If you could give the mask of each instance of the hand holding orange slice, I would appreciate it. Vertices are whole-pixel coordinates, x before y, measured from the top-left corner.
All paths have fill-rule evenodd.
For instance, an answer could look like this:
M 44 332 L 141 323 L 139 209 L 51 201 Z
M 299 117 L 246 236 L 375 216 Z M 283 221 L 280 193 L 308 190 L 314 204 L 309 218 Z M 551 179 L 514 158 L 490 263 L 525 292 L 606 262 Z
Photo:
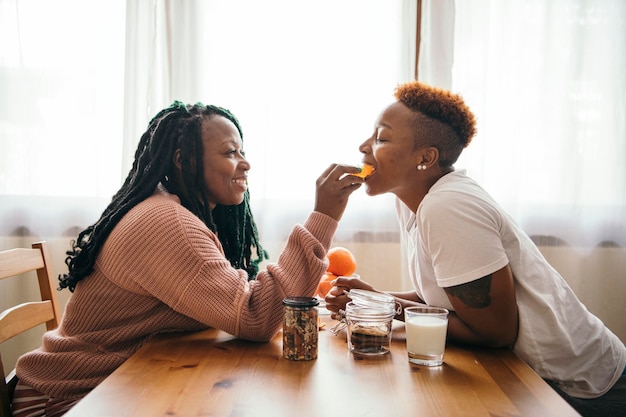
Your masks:
M 362 178 L 364 179 L 370 175 L 374 172 L 374 167 L 371 165 L 367 164 L 363 164 L 361 168 L 361 172 L 354 174 L 350 174 L 350 175 Z

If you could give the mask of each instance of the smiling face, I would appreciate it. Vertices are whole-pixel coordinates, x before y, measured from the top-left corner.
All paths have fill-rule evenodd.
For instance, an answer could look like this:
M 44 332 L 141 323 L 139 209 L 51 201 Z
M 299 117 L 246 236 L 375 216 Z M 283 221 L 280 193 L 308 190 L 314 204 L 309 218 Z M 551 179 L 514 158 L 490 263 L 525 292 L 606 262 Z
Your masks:
M 250 169 L 250 165 L 244 156 L 241 137 L 235 125 L 225 117 L 214 115 L 204 119 L 202 123 L 203 171 L 209 202 L 211 209 L 218 205 L 237 205 L 243 202 L 245 192 L 247 188 L 247 173 Z
M 406 202 L 413 199 L 416 192 L 416 182 L 420 181 L 420 172 L 416 169 L 417 165 L 423 163 L 424 153 L 424 147 L 415 147 L 415 113 L 400 102 L 395 102 L 387 107 L 378 118 L 372 136 L 360 145 L 359 150 L 364 154 L 363 162 L 371 164 L 375 167 L 375 172 L 367 178 L 365 185 L 366 193 L 371 196 L 391 192 Z

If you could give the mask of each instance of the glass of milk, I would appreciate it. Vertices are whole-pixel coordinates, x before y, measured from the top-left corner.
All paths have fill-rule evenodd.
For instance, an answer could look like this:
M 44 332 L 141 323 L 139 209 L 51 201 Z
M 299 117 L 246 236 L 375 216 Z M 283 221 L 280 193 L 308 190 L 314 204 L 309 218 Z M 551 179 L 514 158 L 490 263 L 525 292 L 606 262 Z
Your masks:
M 449 310 L 443 308 L 424 306 L 404 308 L 405 319 L 406 339 L 409 362 L 419 365 L 430 366 L 438 366 L 443 363 Z

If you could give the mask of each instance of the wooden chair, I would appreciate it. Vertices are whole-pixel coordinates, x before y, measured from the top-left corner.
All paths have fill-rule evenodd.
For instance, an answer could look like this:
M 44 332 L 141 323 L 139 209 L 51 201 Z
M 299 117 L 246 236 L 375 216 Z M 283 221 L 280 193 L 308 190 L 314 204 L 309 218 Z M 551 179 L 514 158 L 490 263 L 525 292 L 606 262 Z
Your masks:
M 21 274 L 31 271 L 36 271 L 40 290 L 41 300 L 27 302 L 8 308 L 0 313 L 0 343 L 4 343 L 5 341 L 38 325 L 45 323 L 48 330 L 52 330 L 58 326 L 61 317 L 59 303 L 57 298 L 55 284 L 52 279 L 52 270 L 49 258 L 49 254 L 46 242 L 37 242 L 32 245 L 32 249 L 24 248 L 18 248 L 0 252 L 0 280 L 13 277 L 17 279 L 23 278 Z M 11 417 L 11 398 L 17 382 L 14 368 L 6 378 L 0 355 L 0 369 L 2 378 L 0 378 L 0 417 Z

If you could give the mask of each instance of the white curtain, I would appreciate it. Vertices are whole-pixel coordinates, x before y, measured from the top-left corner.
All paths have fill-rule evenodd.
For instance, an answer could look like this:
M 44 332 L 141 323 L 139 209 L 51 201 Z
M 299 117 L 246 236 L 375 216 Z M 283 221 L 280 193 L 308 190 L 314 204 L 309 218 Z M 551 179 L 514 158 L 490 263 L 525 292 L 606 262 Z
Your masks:
M 370 134 L 379 111 L 391 100 L 394 87 L 414 76 L 417 0 L 321 0 L 313 3 L 297 1 L 215 0 L 111 0 L 0 0 L 0 244 L 4 247 L 29 244 L 33 239 L 51 240 L 56 271 L 64 273 L 63 254 L 78 231 L 95 221 L 130 169 L 136 145 L 150 118 L 174 100 L 216 104 L 232 109 L 243 125 L 245 150 L 251 163 L 250 184 L 253 208 L 261 234 L 274 260 L 294 223 L 303 221 L 312 209 L 316 179 L 331 162 L 359 164 L 358 145 Z M 353 197 L 337 235 L 338 242 L 382 240 L 397 243 L 397 227 L 389 197 L 369 198 L 361 190 Z M 368 260 L 385 259 L 385 254 L 367 254 Z
M 149 117 L 175 100 L 216 104 L 231 109 L 243 124 L 245 150 L 252 165 L 250 176 L 252 202 L 263 240 L 282 241 L 295 222 L 302 222 L 313 206 L 315 178 L 332 162 L 359 164 L 361 157 L 357 146 L 369 135 L 378 112 L 391 100 L 394 86 L 413 77 L 415 57 L 416 2 L 408 0 L 346 0 L 342 1 L 326 0 L 310 3 L 281 0 L 262 2 L 252 0 L 224 1 L 200 1 L 134 0 L 128 2 L 126 67 L 128 76 L 126 86 L 126 140 L 125 165 L 130 166 L 132 150 Z M 339 238 L 352 239 L 355 234 L 363 237 L 363 231 L 395 231 L 396 225 L 388 196 L 372 201 L 361 192 L 350 207 L 338 234 Z M 382 217 L 373 207 L 384 212 Z
M 588 248 L 600 246 L 626 246 L 626 125 L 626 2 L 619 0 L 563 0 L 489 1 L 424 0 L 424 27 L 418 72 L 420 79 L 455 91 L 464 96 L 478 118 L 478 135 L 465 151 L 458 165 L 468 169 L 522 225 L 531 236 L 549 236 L 559 244 Z
M 53 2 L 38 0 L 0 0 L 0 237 L 2 246 L 27 245 L 34 239 L 53 240 L 63 236 L 64 242 L 60 255 L 68 248 L 69 236 L 76 237 L 75 232 L 95 220 L 120 183 L 122 145 L 123 99 L 124 3 L 120 1 L 102 2 L 91 0 L 58 0 Z M 56 262 L 61 268 L 63 258 L 58 256 Z
M 0 5 L 0 162 L 2 172 L 0 179 L 0 195 L 49 196 L 95 196 L 108 194 L 119 184 L 119 178 L 108 171 L 108 167 L 115 167 L 119 172 L 121 165 L 119 154 L 121 141 L 122 93 L 123 67 L 119 55 L 124 48 L 124 34 L 123 5 L 120 1 L 100 5 L 95 1 L 60 0 L 53 2 L 37 0 L 1 0 Z
M 358 144 L 369 135 L 376 115 L 391 100 L 394 86 L 414 77 L 416 0 L 321 0 L 312 4 L 289 0 L 256 1 L 88 0 L 0 0 L 0 236 L 61 236 L 68 241 L 81 228 L 95 220 L 130 168 L 135 147 L 151 116 L 174 100 L 219 104 L 232 110 L 243 123 L 245 148 L 252 165 L 250 177 L 253 208 L 264 240 L 281 242 L 295 222 L 302 221 L 313 205 L 315 179 L 330 162 L 359 163 Z M 544 235 L 573 246 L 626 246 L 625 101 L 625 2 L 618 0 L 487 1 L 423 0 L 419 78 L 461 92 L 477 115 L 479 133 L 458 164 L 479 180 L 532 235 Z M 359 190 L 352 198 L 337 235 L 338 241 L 397 241 L 397 228 L 389 196 L 367 197 Z

